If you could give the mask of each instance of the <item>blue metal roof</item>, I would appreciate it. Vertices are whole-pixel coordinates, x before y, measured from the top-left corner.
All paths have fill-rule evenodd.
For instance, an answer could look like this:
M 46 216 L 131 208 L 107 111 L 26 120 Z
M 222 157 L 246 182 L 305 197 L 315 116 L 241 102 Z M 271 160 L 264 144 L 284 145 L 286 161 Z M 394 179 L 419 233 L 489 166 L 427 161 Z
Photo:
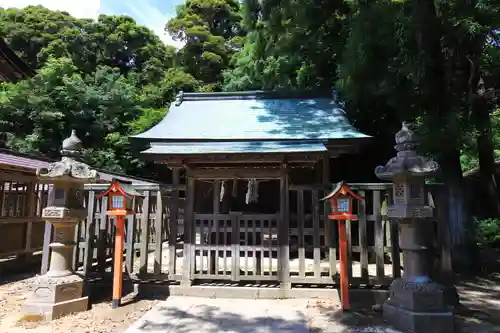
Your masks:
M 328 98 L 288 98 L 262 92 L 244 92 L 240 93 L 181 93 L 176 101 L 171 106 L 168 113 L 161 122 L 149 130 L 134 137 L 150 140 L 150 142 L 167 140 L 172 141 L 195 140 L 195 141 L 270 140 L 311 139 L 323 139 L 327 140 L 367 138 L 370 136 L 361 133 L 351 125 L 339 103 Z
M 319 141 L 295 141 L 249 141 L 227 142 L 180 142 L 173 143 L 167 142 L 155 142 L 151 143 L 151 147 L 142 153 L 149 154 L 172 155 L 207 154 L 230 153 L 290 153 L 313 152 L 326 152 L 327 150 L 324 144 Z

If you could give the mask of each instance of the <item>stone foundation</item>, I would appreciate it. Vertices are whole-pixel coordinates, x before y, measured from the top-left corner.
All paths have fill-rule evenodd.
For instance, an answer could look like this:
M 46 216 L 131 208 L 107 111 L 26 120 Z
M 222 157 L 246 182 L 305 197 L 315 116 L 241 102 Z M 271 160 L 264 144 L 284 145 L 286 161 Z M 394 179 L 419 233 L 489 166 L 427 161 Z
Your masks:
M 46 276 L 40 277 L 35 285 L 32 297 L 27 302 L 24 307 L 23 312 L 25 316 L 39 315 L 47 320 L 52 320 L 68 314 L 88 310 L 88 297 L 82 297 L 83 287 L 83 281 L 79 276 L 73 275 L 64 277 L 54 278 Z
M 404 332 L 421 333 L 440 333 L 455 332 L 455 326 L 453 312 L 416 312 L 405 309 L 392 303 L 388 299 L 383 306 L 383 313 L 384 319 L 388 322 L 395 328 Z
M 23 313 L 24 313 L 24 316 L 39 315 L 45 320 L 53 320 L 70 314 L 89 310 L 88 309 L 88 296 L 57 303 L 44 303 L 30 302 L 26 303 Z
M 445 297 L 444 288 L 439 284 L 433 281 L 423 282 L 417 282 L 407 281 L 403 279 L 397 279 L 391 284 L 390 291 L 390 298 L 383 304 L 383 318 L 396 328 L 405 332 L 420 333 L 450 333 L 454 332 L 454 317 L 448 306 Z

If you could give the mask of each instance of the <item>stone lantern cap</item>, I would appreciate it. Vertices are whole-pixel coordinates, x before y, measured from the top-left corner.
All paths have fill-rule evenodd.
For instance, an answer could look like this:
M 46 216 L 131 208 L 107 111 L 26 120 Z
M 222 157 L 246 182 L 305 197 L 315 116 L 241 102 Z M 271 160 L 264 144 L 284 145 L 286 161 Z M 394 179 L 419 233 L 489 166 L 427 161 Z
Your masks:
M 95 181 L 98 177 L 97 171 L 90 168 L 90 166 L 78 160 L 81 156 L 82 142 L 76 135 L 76 131 L 72 130 L 71 135 L 62 142 L 61 160 L 50 164 L 48 168 L 43 168 L 37 169 L 37 176 L 40 182 L 52 183 L 58 181 L 74 182 L 83 183 Z
M 397 155 L 389 160 L 385 166 L 376 166 L 375 173 L 378 178 L 384 180 L 391 180 L 398 176 L 405 175 L 420 177 L 425 177 L 433 175 L 438 171 L 439 167 L 438 163 L 435 162 L 417 154 L 415 150 L 418 144 L 417 136 L 411 129 L 411 125 L 404 121 L 401 130 L 395 135 L 396 147 Z

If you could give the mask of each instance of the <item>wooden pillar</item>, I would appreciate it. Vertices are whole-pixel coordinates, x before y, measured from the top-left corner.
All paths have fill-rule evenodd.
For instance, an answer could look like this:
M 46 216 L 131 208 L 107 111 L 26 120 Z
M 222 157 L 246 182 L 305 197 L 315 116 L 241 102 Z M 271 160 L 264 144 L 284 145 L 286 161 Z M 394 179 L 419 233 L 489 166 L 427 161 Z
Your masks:
M 279 248 L 278 253 L 279 257 L 278 262 L 278 271 L 280 284 L 280 288 L 286 290 L 291 288 L 290 275 L 289 245 L 289 183 L 288 185 L 289 177 L 286 163 L 281 165 L 282 173 L 280 179 L 280 220 L 278 232 Z
M 45 222 L 44 236 L 43 245 L 42 255 L 41 270 L 41 275 L 45 275 L 48 271 L 50 259 L 50 244 L 52 241 L 53 227 L 51 223 Z
M 340 284 L 341 298 L 342 310 L 346 311 L 350 309 L 349 293 L 349 278 L 348 273 L 349 269 L 347 248 L 348 246 L 347 242 L 346 225 L 346 220 L 339 220 L 338 223 L 339 240 L 340 264 Z
M 97 268 L 99 272 L 104 273 L 107 265 L 106 265 L 108 241 L 107 237 L 108 235 L 108 224 L 110 220 L 107 214 L 108 205 L 107 207 L 108 202 L 106 198 L 102 198 L 100 203 L 101 203 L 100 221 L 99 225 L 97 243 Z M 144 254 L 141 250 L 141 256 Z M 147 258 L 147 250 L 145 255 Z
M 336 268 L 337 256 L 336 252 L 337 244 L 338 230 L 336 227 L 336 221 L 332 221 L 328 219 L 328 205 L 323 203 L 324 229 L 324 238 L 325 244 L 328 248 L 328 254 L 330 270 L 331 275 L 336 274 Z M 330 177 L 330 160 L 328 156 L 324 156 L 322 162 L 322 183 L 326 189 L 331 186 Z
M 50 247 L 50 243 L 52 242 L 53 234 L 53 226 L 51 223 L 45 222 L 44 237 L 43 244 L 42 257 L 41 270 L 41 274 L 43 275 L 47 273 L 49 269 L 50 258 L 51 254 Z M 48 195 L 49 197 L 53 196 L 54 192 L 53 188 L 49 191 Z M 40 206 L 40 216 L 43 207 L 43 203 L 41 203 Z
M 27 256 L 32 254 L 32 227 L 33 225 L 32 220 L 35 215 L 35 207 L 36 203 L 35 199 L 35 187 L 36 187 L 34 182 L 28 182 L 26 192 L 27 196 L 26 209 L 26 214 L 28 218 L 28 221 L 26 225 L 26 231 L 25 235 L 26 239 L 25 244 L 25 255 Z
M 218 269 L 219 247 L 219 222 L 218 224 L 219 219 L 218 217 L 220 209 L 220 202 L 221 180 L 215 180 L 213 186 L 213 225 L 209 229 L 209 231 L 215 231 L 215 238 L 214 240 L 211 233 L 208 234 L 209 244 L 213 244 L 212 241 L 215 241 L 216 251 L 211 250 L 209 268 L 209 274 L 216 275 L 218 274 Z
M 132 274 L 134 271 L 135 249 L 136 228 L 136 213 L 130 214 L 125 217 L 126 221 L 126 260 L 125 258 L 126 266 L 126 270 L 128 274 Z M 134 211 L 137 211 L 137 201 L 135 196 L 132 200 L 132 206 Z
M 185 204 L 184 221 L 184 239 L 183 262 L 183 270 L 181 284 L 185 286 L 191 286 L 193 278 L 193 274 L 194 248 L 193 244 L 195 240 L 195 235 L 193 235 L 194 227 L 194 215 L 193 208 L 194 210 L 195 188 L 195 178 L 191 177 L 187 177 L 186 200 Z
M 231 220 L 231 281 L 239 281 L 240 275 L 240 228 L 239 230 L 240 224 L 240 216 L 243 214 L 240 212 L 236 212 L 230 211 L 229 213 Z
M 178 220 L 179 198 L 180 171 L 180 167 L 172 167 L 172 183 L 173 187 L 171 196 L 171 200 L 169 222 L 168 230 L 169 250 L 169 263 L 168 270 L 169 278 L 173 280 L 175 276 L 176 268 L 176 255 L 177 233 Z
M 150 221 L 149 219 L 150 209 L 151 193 L 149 189 L 143 192 L 144 197 L 142 203 L 142 213 L 141 222 L 140 253 L 140 259 L 139 274 L 143 274 L 147 273 L 148 268 L 149 246 L 149 237 Z M 103 201 L 106 202 L 106 200 Z
M 114 252 L 113 286 L 112 303 L 112 308 L 115 309 L 119 307 L 121 303 L 121 299 L 123 292 L 123 261 L 124 239 L 125 216 L 121 215 L 115 217 L 116 221 Z
M 83 271 L 85 276 L 89 273 L 92 267 L 93 255 L 94 251 L 95 219 L 95 206 L 96 202 L 94 190 L 89 190 L 87 196 L 88 196 L 87 203 L 87 219 L 85 233 L 85 239 L 83 265 Z M 50 237 L 52 230 L 47 231 L 47 228 L 52 226 L 50 225 L 52 224 L 46 223 L 46 233 L 49 232 L 49 237 Z M 45 274 L 46 269 L 44 273 L 42 267 L 42 274 Z M 127 252 L 127 258 L 129 255 Z
M 154 265 L 154 273 L 158 274 L 162 273 L 162 253 L 163 231 L 163 212 L 164 210 L 163 193 L 161 190 L 157 190 L 156 193 L 155 231 L 155 249 L 154 256 L 155 260 Z

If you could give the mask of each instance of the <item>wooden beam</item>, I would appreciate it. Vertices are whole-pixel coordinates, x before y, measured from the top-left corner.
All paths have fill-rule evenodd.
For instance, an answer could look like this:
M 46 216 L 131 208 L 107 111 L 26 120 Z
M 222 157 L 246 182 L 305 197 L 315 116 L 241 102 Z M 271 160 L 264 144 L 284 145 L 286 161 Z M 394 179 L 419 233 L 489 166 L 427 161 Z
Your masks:
M 147 273 L 148 264 L 149 248 L 149 215 L 150 209 L 151 191 L 147 190 L 143 192 L 144 197 L 142 203 L 142 213 L 140 225 L 141 226 L 140 245 L 140 262 L 139 273 L 142 274 Z
M 193 235 L 194 231 L 194 215 L 195 185 L 195 178 L 191 177 L 187 175 L 187 185 L 184 216 L 184 238 L 183 261 L 183 267 L 181 284 L 185 286 L 189 286 L 192 284 L 194 269 L 193 265 L 194 257 L 194 244 L 196 239 L 196 235 Z
M 217 169 L 209 169 L 191 168 L 187 170 L 187 176 L 192 177 L 198 179 L 229 179 L 248 178 L 271 179 L 277 179 L 281 177 L 282 171 L 279 169 L 269 169 L 247 168 L 239 168 Z
M 35 191 L 36 185 L 34 182 L 30 182 L 27 186 L 27 197 L 28 195 L 27 202 L 27 215 L 30 217 L 34 217 L 36 216 L 35 209 L 36 198 L 35 197 Z M 31 252 L 32 234 L 32 226 L 33 226 L 32 222 L 27 222 L 26 231 L 26 238 L 25 249 L 27 253 Z
M 280 178 L 280 217 L 278 233 L 279 233 L 279 248 L 278 252 L 279 258 L 278 260 L 280 288 L 286 290 L 291 289 L 290 276 L 289 246 L 289 187 L 288 189 L 289 183 L 288 171 L 284 162 L 280 170 L 281 175 Z
M 20 183 L 26 183 L 38 180 L 35 174 L 35 173 L 22 172 L 12 171 L 4 169 L 3 169 L 1 170 L 0 171 L 0 181 L 8 181 Z
M 44 237 L 42 254 L 41 273 L 43 275 L 47 273 L 49 269 L 50 261 L 50 244 L 52 240 L 53 228 L 52 224 L 45 222 Z
M 199 164 L 192 164 L 186 165 L 186 168 L 191 169 L 226 169 L 224 170 L 233 169 L 279 169 L 280 163 L 268 163 L 264 164 L 246 163 L 242 164 L 230 163 L 201 163 Z M 311 169 L 315 168 L 317 165 L 317 161 L 309 161 L 311 162 L 293 163 L 288 163 L 288 169 L 302 168 Z
M 288 162 L 292 163 L 309 162 L 317 161 L 326 154 L 332 157 L 335 157 L 347 151 L 337 149 L 326 152 L 301 153 L 281 154 L 228 154 L 213 154 L 177 156 L 175 155 L 170 156 L 158 155 L 153 155 L 147 156 L 148 159 L 159 163 L 164 163 L 171 167 L 190 164 L 228 163 L 236 163 L 240 164 L 255 163 L 281 163 L 286 158 Z
M 20 217 L 12 216 L 11 217 L 7 216 L 8 217 L 0 217 L 0 225 L 11 224 L 24 224 L 29 223 L 27 224 L 38 223 L 43 223 L 44 221 L 41 217 L 35 216 L 24 216 Z
M 290 162 L 314 161 L 319 159 L 324 153 L 295 153 L 293 154 L 229 154 L 207 155 L 203 155 L 191 156 L 184 159 L 184 163 L 218 163 L 222 162 L 226 163 L 230 162 L 237 163 L 281 163 L 286 158 Z
M 174 279 L 176 271 L 176 253 L 177 233 L 179 210 L 179 191 L 173 189 L 171 198 L 170 215 L 168 219 L 169 227 L 168 231 L 169 247 L 169 268 L 168 270 L 169 274 L 169 278 Z M 172 185 L 175 187 L 179 185 L 180 181 L 180 167 L 172 167 Z

